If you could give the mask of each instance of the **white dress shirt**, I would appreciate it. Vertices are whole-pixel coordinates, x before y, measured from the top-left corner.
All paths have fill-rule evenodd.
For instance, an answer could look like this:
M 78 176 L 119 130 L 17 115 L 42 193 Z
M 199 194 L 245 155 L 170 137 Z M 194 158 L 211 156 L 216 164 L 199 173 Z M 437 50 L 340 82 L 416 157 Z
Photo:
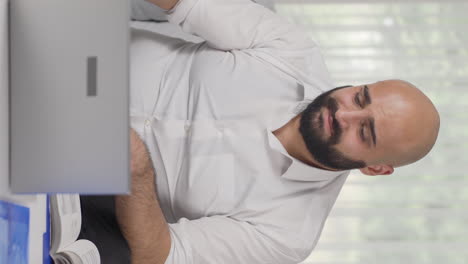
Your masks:
M 182 27 L 184 31 L 197 35 L 207 41 L 200 43 L 193 43 L 138 29 L 132 30 L 131 57 L 131 123 L 147 145 L 156 171 L 156 187 L 162 210 L 168 223 L 172 240 L 167 264 L 254 264 L 258 263 L 283 264 L 300 262 L 308 256 L 317 242 L 326 219 L 349 172 L 332 172 L 311 167 L 290 156 L 272 132 L 294 117 L 298 106 L 333 87 L 332 83 L 318 48 L 303 32 L 266 8 L 247 0 L 181 0 L 169 14 L 169 21 Z

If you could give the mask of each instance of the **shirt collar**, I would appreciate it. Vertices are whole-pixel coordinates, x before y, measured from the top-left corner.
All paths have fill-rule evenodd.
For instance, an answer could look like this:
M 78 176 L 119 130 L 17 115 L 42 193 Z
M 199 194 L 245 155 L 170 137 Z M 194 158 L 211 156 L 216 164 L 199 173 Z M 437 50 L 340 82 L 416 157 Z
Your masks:
M 349 171 L 333 171 L 325 170 L 308 165 L 290 155 L 289 154 L 281 143 L 271 131 L 267 128 L 268 142 L 270 147 L 281 154 L 289 161 L 289 165 L 285 171 L 281 176 L 286 179 L 290 180 L 301 181 L 319 181 L 330 180 L 344 173 L 346 173 Z

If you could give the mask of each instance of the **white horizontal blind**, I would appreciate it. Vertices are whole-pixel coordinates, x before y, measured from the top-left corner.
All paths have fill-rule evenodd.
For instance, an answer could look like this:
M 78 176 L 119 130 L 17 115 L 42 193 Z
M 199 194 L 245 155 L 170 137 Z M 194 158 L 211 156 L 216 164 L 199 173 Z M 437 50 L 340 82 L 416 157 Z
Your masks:
M 408 80 L 416 85 L 432 99 L 441 114 L 441 128 L 438 141 L 432 152 L 420 162 L 403 168 L 398 168 L 392 176 L 368 177 L 355 172 L 350 176 L 342 191 L 328 220 L 318 245 L 312 254 L 304 263 L 317 264 L 468 264 L 468 137 L 468 3 L 464 1 L 375 1 L 340 0 L 331 1 L 309 0 L 276 0 L 277 12 L 302 25 L 310 36 L 318 42 L 324 52 L 324 56 L 336 85 L 371 83 L 378 80 L 395 78 Z

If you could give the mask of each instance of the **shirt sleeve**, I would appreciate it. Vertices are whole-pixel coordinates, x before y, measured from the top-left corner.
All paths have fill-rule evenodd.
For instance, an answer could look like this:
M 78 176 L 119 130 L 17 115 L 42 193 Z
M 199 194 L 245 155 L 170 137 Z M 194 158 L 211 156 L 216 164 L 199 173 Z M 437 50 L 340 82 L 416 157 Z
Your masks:
M 239 221 L 229 217 L 221 216 L 213 216 L 192 220 L 181 218 L 177 223 L 169 224 L 171 238 L 171 249 L 165 264 L 216 264 L 259 263 L 280 264 L 297 263 L 303 260 L 305 256 L 297 253 L 275 240 L 274 236 L 270 236 L 268 231 L 251 223 Z
M 295 50 L 307 48 L 315 44 L 295 25 L 263 6 L 248 0 L 179 0 L 178 4 L 168 12 L 170 22 L 180 25 L 184 31 L 197 35 L 206 40 L 209 45 L 217 49 L 224 50 L 259 49 L 260 48 L 268 49 Z
M 179 0 L 178 4 L 168 12 L 168 21 L 178 25 L 186 32 L 200 37 L 205 40 L 207 45 L 212 48 L 229 52 L 242 52 L 276 68 L 295 79 L 304 87 L 304 94 L 305 98 L 313 99 L 321 92 L 334 87 L 319 48 L 316 43 L 307 36 L 306 31 L 263 6 L 248 0 Z

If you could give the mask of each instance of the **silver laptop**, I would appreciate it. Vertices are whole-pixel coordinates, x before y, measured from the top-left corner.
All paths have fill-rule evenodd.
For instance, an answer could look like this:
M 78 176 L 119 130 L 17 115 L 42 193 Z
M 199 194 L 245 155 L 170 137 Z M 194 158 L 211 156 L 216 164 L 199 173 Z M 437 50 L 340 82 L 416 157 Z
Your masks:
M 126 0 L 11 0 L 10 5 L 10 186 L 14 193 L 77 193 L 98 194 L 129 193 L 129 120 L 128 115 L 129 87 L 129 23 L 130 3 Z

